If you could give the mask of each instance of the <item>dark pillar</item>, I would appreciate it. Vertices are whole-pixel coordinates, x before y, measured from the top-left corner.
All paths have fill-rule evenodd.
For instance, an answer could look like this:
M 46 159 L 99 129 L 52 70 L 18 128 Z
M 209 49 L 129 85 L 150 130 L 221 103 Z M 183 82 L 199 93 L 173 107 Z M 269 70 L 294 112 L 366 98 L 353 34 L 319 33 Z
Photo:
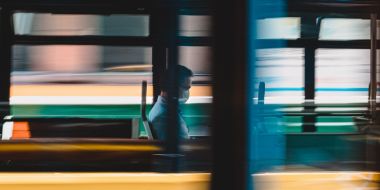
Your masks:
M 243 190 L 247 189 L 248 174 L 247 153 L 247 124 L 246 120 L 247 106 L 247 75 L 248 71 L 247 56 L 247 0 L 213 0 L 212 5 L 214 9 L 213 30 L 214 38 L 214 42 L 213 46 L 214 50 L 213 77 L 213 117 L 212 124 L 213 146 L 213 168 L 211 190 Z
M 12 37 L 11 18 L 9 10 L 3 9 L 0 12 L 0 117 L 2 122 L 4 117 L 5 116 L 10 114 L 9 97 L 10 99 L 10 83 L 11 61 L 11 41 Z M 1 121 L 0 126 L 3 126 Z

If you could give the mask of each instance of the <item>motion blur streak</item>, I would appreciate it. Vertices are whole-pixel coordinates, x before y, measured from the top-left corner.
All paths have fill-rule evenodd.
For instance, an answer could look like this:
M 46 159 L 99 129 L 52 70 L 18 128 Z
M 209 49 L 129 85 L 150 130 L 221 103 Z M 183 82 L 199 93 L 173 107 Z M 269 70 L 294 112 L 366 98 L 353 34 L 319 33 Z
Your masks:
M 113 189 L 117 190 L 121 189 L 150 190 L 152 186 L 156 190 L 204 190 L 208 189 L 210 174 L 206 173 L 183 173 L 179 174 L 169 173 L 165 174 L 161 173 L 71 173 L 44 173 L 0 173 L 0 188 L 5 189 L 22 190 L 26 189 L 30 190 L 37 189 L 42 190 L 54 188 L 58 190 L 71 189 L 92 189 L 96 190 L 101 189 Z M 291 172 L 287 173 L 263 173 L 253 175 L 255 179 L 255 189 L 260 190 L 302 190 L 306 189 L 311 190 L 322 190 L 326 189 L 343 190 L 351 189 L 362 190 L 376 189 L 380 180 L 380 173 L 376 172 Z
M 138 85 L 135 86 L 131 85 L 127 86 L 119 85 L 13 85 L 11 88 L 11 96 L 140 96 L 140 91 L 141 87 Z M 208 86 L 195 86 L 191 89 L 190 96 L 211 96 L 211 88 Z M 152 96 L 153 89 L 152 86 L 148 86 L 147 96 Z
M 153 186 L 155 190 L 204 190 L 208 189 L 209 177 L 210 175 L 206 173 L 182 173 L 178 174 L 142 173 L 102 173 L 98 172 L 96 173 L 0 173 L 0 189 L 25 190 L 35 190 L 33 189 L 44 190 L 52 189 L 59 190 L 64 190 L 68 189 L 73 190 L 80 190 L 87 189 L 98 190 L 103 189 L 123 190 L 127 189 L 140 190 L 151 190 Z
M 380 173 L 376 172 L 346 172 L 300 172 L 278 173 L 266 173 L 258 174 L 254 175 L 255 185 L 255 189 L 260 190 L 302 190 L 306 189 L 311 190 L 320 190 L 324 189 L 337 190 L 348 190 L 352 189 L 357 190 L 370 190 L 379 188 Z
M 16 144 L 9 144 L 5 145 L 2 145 L 2 149 L 0 149 L 0 152 L 17 151 L 32 151 L 32 152 L 37 150 L 54 151 L 60 151 L 58 152 L 65 151 L 157 151 L 161 150 L 161 148 L 157 146 L 141 145 L 137 146 L 129 145 L 116 145 L 94 144 L 73 144 L 73 145 L 55 144 L 40 145 L 34 144 L 26 144 L 22 145 Z

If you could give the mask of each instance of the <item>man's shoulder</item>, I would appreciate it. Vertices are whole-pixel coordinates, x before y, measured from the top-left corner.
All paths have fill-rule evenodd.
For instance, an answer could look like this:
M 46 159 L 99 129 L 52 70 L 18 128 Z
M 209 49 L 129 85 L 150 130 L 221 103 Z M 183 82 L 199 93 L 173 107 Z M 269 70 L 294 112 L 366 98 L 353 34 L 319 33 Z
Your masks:
M 149 120 L 153 120 L 159 118 L 165 117 L 166 116 L 165 111 L 165 110 L 160 109 L 156 109 L 152 108 L 152 110 L 150 112 L 148 116 L 149 118 Z
M 148 117 L 151 122 L 154 120 L 156 120 L 166 116 L 166 108 L 165 104 L 160 97 L 159 98 L 150 111 L 149 115 Z

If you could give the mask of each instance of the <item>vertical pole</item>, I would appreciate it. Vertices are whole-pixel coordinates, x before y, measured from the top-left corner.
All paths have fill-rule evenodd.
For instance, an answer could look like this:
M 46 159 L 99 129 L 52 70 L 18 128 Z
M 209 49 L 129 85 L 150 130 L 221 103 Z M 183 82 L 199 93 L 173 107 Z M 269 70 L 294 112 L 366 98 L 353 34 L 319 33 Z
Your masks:
M 376 117 L 376 97 L 377 85 L 376 72 L 377 44 L 377 14 L 375 13 L 371 13 L 370 18 L 371 18 L 370 31 L 370 41 L 371 45 L 370 54 L 370 77 L 368 104 L 370 116 L 370 122 L 373 124 L 375 121 Z M 367 140 L 366 147 L 366 160 L 370 162 L 374 157 L 375 159 L 375 165 L 373 166 L 369 164 L 367 164 L 367 168 L 365 169 L 373 170 L 373 169 L 378 171 L 379 169 L 379 163 L 380 163 L 378 154 L 375 153 L 378 151 L 373 151 L 373 150 L 378 148 L 379 146 L 378 141 L 375 141 L 375 143 L 371 142 L 373 140 Z
M 11 28 L 11 16 L 9 11 L 5 9 L 1 9 L 0 12 L 0 73 L 0 119 L 3 121 L 4 116 L 9 115 L 10 113 L 9 101 L 10 95 L 10 88 L 11 66 L 11 41 L 12 37 Z M 3 122 L 1 122 L 1 127 Z
M 370 32 L 371 37 L 371 41 L 370 62 L 370 94 L 369 98 L 370 112 L 372 120 L 372 122 L 374 122 L 376 118 L 375 119 L 376 113 L 376 102 L 377 82 L 377 73 L 376 69 L 377 65 L 376 66 L 377 50 L 377 14 L 372 12 L 371 17 L 371 34 Z
M 305 104 L 304 108 L 306 112 L 315 112 L 315 102 L 314 104 L 315 96 L 315 54 L 316 46 L 313 42 L 305 47 L 304 80 L 304 86 Z M 318 34 L 317 17 L 301 17 L 301 37 L 307 39 L 314 41 L 318 40 Z M 303 117 L 303 121 L 302 132 L 314 132 L 317 130 L 315 124 L 316 120 L 315 116 L 309 116 L 307 115 Z
M 162 85 L 161 82 L 161 78 L 164 74 L 167 59 L 166 56 L 166 43 L 165 36 L 167 28 L 165 25 L 165 22 L 161 22 L 167 19 L 165 17 L 162 13 L 162 9 L 158 6 L 154 6 L 154 10 L 150 17 L 150 36 L 153 42 L 152 52 L 153 76 L 152 83 L 153 81 L 153 102 L 156 103 L 157 99 L 160 94 Z
M 248 187 L 249 170 L 247 148 L 248 141 L 247 108 L 249 103 L 253 103 L 252 100 L 248 100 L 247 79 L 248 68 L 247 57 L 247 10 L 248 0 L 213 0 L 212 3 L 214 12 L 213 19 L 213 27 L 214 41 L 213 46 L 214 50 L 212 74 L 213 74 L 213 97 L 212 120 L 213 168 L 211 190 L 246 190 Z
M 167 34 L 168 44 L 168 78 L 167 82 L 168 86 L 168 117 L 166 132 L 166 151 L 167 157 L 170 161 L 169 172 L 179 172 L 179 161 L 180 157 L 179 152 L 179 128 L 178 105 L 178 75 L 177 71 L 178 57 L 178 18 L 179 0 L 169 0 L 166 13 L 168 14 L 167 16 L 168 28 L 169 30 Z
M 163 85 L 167 85 L 167 104 L 166 127 L 165 131 L 166 137 L 163 146 L 166 153 L 155 155 L 156 163 L 154 170 L 160 172 L 178 172 L 181 155 L 179 153 L 179 137 L 178 104 L 178 80 L 176 66 L 178 63 L 178 52 L 177 43 L 178 39 L 177 35 L 178 31 L 178 12 L 179 0 L 167 0 L 163 1 L 157 1 L 153 2 L 153 11 L 150 20 L 150 35 L 153 41 L 153 86 L 154 102 L 156 102 L 157 98 L 160 94 Z M 168 77 L 165 79 L 166 84 L 161 84 L 164 77 Z M 168 74 L 168 76 L 163 75 Z
M 315 48 L 311 47 L 306 47 L 305 50 L 305 67 L 304 74 L 305 80 L 304 78 L 305 84 L 304 94 L 305 96 L 305 100 L 314 100 L 315 98 Z

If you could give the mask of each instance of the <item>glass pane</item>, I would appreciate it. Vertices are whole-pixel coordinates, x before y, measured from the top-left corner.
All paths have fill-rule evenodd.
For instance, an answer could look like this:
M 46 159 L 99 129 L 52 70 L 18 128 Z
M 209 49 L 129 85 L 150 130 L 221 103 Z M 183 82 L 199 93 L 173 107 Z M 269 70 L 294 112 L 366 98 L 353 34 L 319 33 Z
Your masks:
M 14 27 L 15 33 L 21 35 L 56 35 L 61 36 L 74 35 L 78 36 L 91 35 L 118 36 L 149 36 L 149 15 L 119 15 L 115 14 L 113 15 L 95 15 L 65 14 L 35 13 L 16 13 L 13 15 Z
M 152 72 L 152 48 L 148 47 L 116 47 L 106 46 L 102 48 L 103 61 L 102 69 L 105 71 L 115 71 L 136 72 Z
M 179 31 L 179 35 L 182 36 L 193 37 L 198 36 L 210 36 L 211 34 L 211 16 L 203 15 L 182 15 L 178 18 L 180 19 Z
M 316 54 L 316 101 L 327 102 L 368 102 L 368 91 L 370 76 L 370 51 L 363 49 L 317 49 Z
M 187 104 L 181 107 L 183 112 L 184 119 L 188 126 L 190 135 L 202 135 L 209 134 L 209 120 L 212 98 L 212 86 L 210 85 L 212 81 L 210 74 L 211 74 L 212 54 L 212 48 L 208 46 L 179 46 L 179 64 L 186 67 L 192 71 L 194 75 L 192 78 L 192 86 L 190 90 L 190 97 Z
M 295 39 L 300 38 L 300 18 L 292 17 L 288 17 L 284 18 L 271 18 L 261 19 L 257 20 L 257 38 L 260 39 Z
M 211 73 L 211 68 L 212 48 L 207 46 L 180 46 L 179 49 L 180 58 L 179 59 L 179 64 L 183 65 L 191 69 L 196 75 L 209 74 Z
M 297 48 L 274 48 L 272 49 L 258 49 L 256 52 L 257 61 L 256 59 L 256 78 L 257 82 L 265 82 L 266 91 L 265 94 L 265 103 L 299 103 L 303 101 L 304 71 L 304 53 L 303 49 Z
M 121 47 L 86 45 L 39 45 L 35 46 L 17 45 L 13 48 L 12 91 L 12 96 L 115 96 L 129 96 L 140 97 L 140 92 L 139 87 L 142 80 L 146 80 L 151 84 L 152 68 L 152 47 Z M 101 102 L 101 98 L 94 98 L 85 100 L 96 102 Z M 39 86 L 41 90 L 34 90 L 33 85 Z M 135 86 L 133 90 L 123 85 L 130 85 Z M 26 85 L 31 85 L 29 91 L 25 89 Z M 103 99 L 112 102 L 113 100 L 109 98 Z M 124 98 L 123 102 L 127 101 L 128 98 Z
M 335 18 L 325 18 L 327 19 L 322 19 L 321 24 L 319 39 L 324 40 L 353 40 L 370 39 L 370 20 L 366 19 L 357 19 Z

